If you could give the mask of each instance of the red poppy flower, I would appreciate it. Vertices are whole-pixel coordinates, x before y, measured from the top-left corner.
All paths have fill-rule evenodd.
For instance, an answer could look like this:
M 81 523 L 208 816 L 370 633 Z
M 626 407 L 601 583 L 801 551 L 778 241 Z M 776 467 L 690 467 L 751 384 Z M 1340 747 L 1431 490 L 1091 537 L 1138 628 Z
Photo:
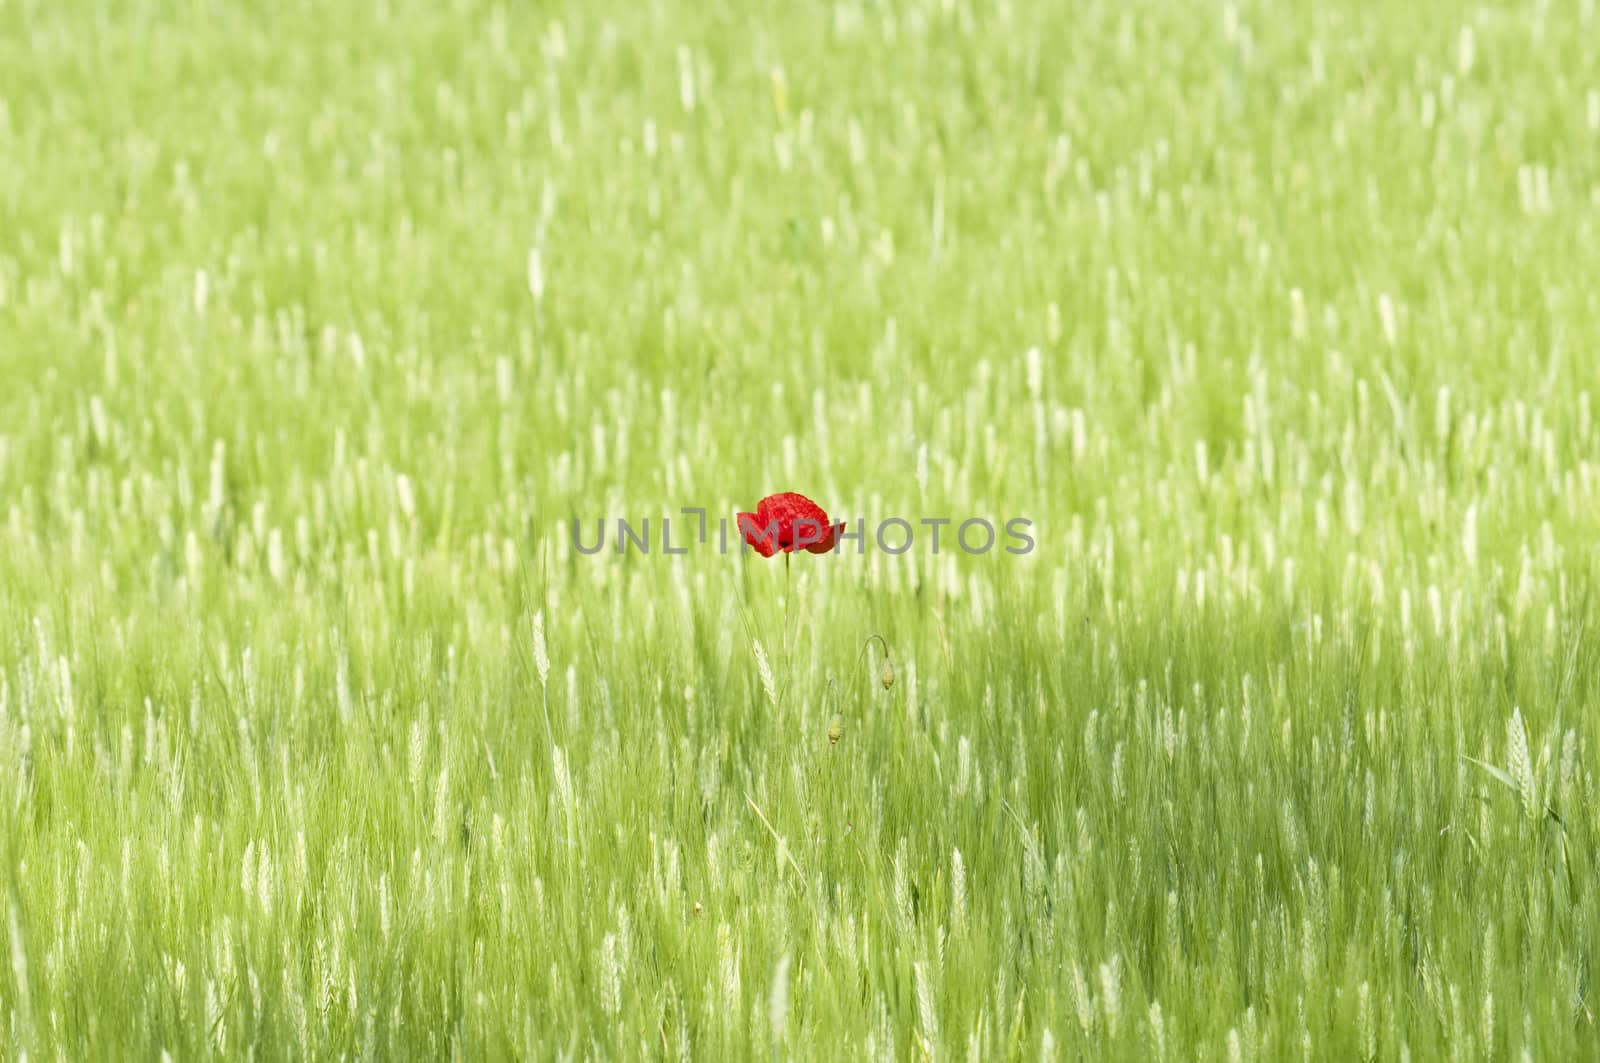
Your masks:
M 759 502 L 755 513 L 742 512 L 737 515 L 739 528 L 745 541 L 764 557 L 771 557 L 778 552 L 791 553 L 799 548 L 818 554 L 831 552 L 844 527 L 843 521 L 833 525 L 824 510 L 809 498 L 795 492 L 785 492 L 766 497 Z

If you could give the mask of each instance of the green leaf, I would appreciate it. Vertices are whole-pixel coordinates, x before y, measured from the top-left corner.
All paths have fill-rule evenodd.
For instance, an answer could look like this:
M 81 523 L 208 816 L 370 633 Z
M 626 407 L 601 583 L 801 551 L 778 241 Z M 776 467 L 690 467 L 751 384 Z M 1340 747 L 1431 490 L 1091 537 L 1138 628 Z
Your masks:
M 1476 765 L 1492 775 L 1496 779 L 1515 792 L 1519 788 L 1508 772 L 1470 756 L 1462 755 L 1464 759 Z

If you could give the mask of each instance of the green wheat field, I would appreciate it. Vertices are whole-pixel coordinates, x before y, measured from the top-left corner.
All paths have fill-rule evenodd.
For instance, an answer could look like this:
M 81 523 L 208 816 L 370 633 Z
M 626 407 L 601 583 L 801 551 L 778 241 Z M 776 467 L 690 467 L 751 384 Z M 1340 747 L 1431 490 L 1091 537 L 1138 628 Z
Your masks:
M 1600 424 L 1600 13 L 1594 0 L 1485 3 L 844 0 L 823 4 L 639 2 L 0 0 L 0 1059 L 1570 1060 L 1600 1055 Z M 773 559 L 717 549 L 717 524 L 791 489 L 868 533 L 836 554 Z M 1030 520 L 1031 552 L 954 550 L 956 523 Z M 898 516 L 917 533 L 904 554 L 879 548 L 873 529 Z M 650 522 L 650 551 L 615 549 L 615 521 Z

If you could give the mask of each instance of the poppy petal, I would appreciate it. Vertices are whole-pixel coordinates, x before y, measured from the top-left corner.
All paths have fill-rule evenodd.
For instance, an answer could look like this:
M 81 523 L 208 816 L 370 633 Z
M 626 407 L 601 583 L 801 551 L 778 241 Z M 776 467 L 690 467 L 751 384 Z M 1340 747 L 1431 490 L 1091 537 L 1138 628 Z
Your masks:
M 764 521 L 759 517 L 759 506 L 757 514 L 743 512 L 737 513 L 737 521 L 743 540 L 764 557 L 772 557 L 776 551 L 776 530 L 771 521 Z
M 790 548 L 812 550 L 814 546 L 825 541 L 831 533 L 831 527 L 824 521 L 819 521 L 810 515 L 799 515 L 794 518 L 791 525 L 791 533 Z
M 832 552 L 835 548 L 839 537 L 843 534 L 844 522 L 839 522 L 828 527 L 821 541 L 805 546 L 809 552 L 820 554 Z

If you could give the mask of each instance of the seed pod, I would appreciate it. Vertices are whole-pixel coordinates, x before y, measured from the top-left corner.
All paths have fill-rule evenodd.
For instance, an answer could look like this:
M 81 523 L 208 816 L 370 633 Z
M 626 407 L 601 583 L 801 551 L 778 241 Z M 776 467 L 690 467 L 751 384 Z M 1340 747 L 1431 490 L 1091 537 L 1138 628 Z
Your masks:
M 895 674 L 891 659 L 885 658 L 880 674 L 880 680 L 885 690 L 891 689 L 895 680 Z

